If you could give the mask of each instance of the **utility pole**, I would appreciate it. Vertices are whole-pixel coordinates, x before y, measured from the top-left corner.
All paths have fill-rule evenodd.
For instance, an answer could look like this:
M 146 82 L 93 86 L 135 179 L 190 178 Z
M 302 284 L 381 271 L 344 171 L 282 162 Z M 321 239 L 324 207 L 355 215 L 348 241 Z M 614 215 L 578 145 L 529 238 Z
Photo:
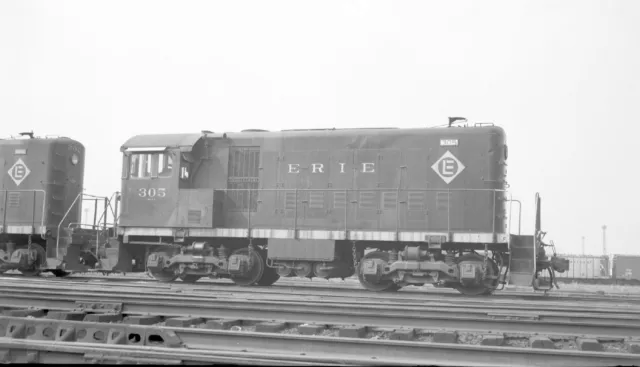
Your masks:
M 582 236 L 582 254 L 584 257 L 585 253 L 585 238 L 586 237 Z
M 606 230 L 607 226 L 605 225 L 602 226 L 603 234 L 603 243 L 602 245 L 603 255 L 606 255 L 607 253 L 606 236 Z

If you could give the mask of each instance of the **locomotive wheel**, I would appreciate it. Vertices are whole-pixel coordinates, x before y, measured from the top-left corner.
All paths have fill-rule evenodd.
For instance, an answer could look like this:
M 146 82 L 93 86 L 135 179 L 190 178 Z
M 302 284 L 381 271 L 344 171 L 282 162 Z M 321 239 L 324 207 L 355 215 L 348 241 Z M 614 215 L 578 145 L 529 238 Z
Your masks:
M 296 268 L 294 271 L 296 275 L 297 276 L 303 278 L 311 278 L 313 271 L 313 267 L 311 263 L 309 262 L 301 262 L 297 264 L 296 263 Z
M 171 282 L 177 279 L 179 275 L 178 275 L 173 267 L 168 269 L 164 268 L 161 270 L 148 270 L 148 273 L 154 278 L 160 282 Z M 156 254 L 162 255 L 164 259 L 171 257 L 165 252 L 161 252 Z
M 321 262 L 316 262 L 313 266 L 313 272 L 316 277 L 325 279 L 329 279 L 330 272 L 323 269 L 325 265 L 325 263 Z
M 293 269 L 287 267 L 283 265 L 281 265 L 275 268 L 277 274 L 281 277 L 287 277 L 293 275 Z
M 36 251 L 36 260 L 31 268 L 25 269 L 17 269 L 25 276 L 30 277 L 34 277 L 39 275 L 43 271 L 39 268 L 46 263 L 46 253 L 43 247 L 36 243 L 32 243 L 30 247 Z
M 498 284 L 498 279 L 486 279 L 483 284 L 476 284 L 468 286 L 460 284 L 455 285 L 454 288 L 464 295 L 472 296 L 487 295 L 491 295 L 495 290 Z M 488 276 L 495 276 L 499 275 L 499 270 L 497 265 L 492 259 L 487 259 Z M 458 262 L 471 260 L 483 262 L 485 257 L 477 254 L 473 253 L 461 256 L 458 260 Z
M 178 275 L 174 272 L 170 270 L 154 271 L 156 272 L 152 271 L 149 270 L 150 275 L 154 278 L 160 282 L 171 282 L 177 279 Z
M 364 262 L 369 259 L 380 259 L 385 261 L 389 261 L 390 255 L 386 252 L 377 251 L 373 251 L 364 256 L 360 261 L 358 268 L 358 277 L 360 282 L 367 290 L 379 292 L 384 291 L 396 291 L 401 288 L 390 279 L 384 279 L 377 281 L 373 281 L 372 279 L 365 277 L 362 271 L 362 267 Z
M 265 260 L 261 253 L 261 251 L 257 250 L 249 251 L 249 248 L 242 248 L 235 251 L 231 255 L 241 255 L 248 256 L 250 260 L 251 267 L 247 273 L 239 275 L 233 274 L 230 276 L 233 282 L 238 285 L 244 286 L 248 286 L 256 284 L 262 277 L 266 267 Z
M 179 276 L 179 277 L 184 283 L 188 283 L 192 284 L 198 281 L 201 277 L 200 275 L 190 274 L 184 274 Z

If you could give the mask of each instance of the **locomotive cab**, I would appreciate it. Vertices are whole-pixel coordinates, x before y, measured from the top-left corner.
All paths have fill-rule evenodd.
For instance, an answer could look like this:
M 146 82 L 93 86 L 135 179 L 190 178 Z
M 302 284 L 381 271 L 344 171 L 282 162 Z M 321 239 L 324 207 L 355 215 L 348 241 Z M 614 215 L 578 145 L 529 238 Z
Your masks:
M 122 175 L 122 209 L 119 226 L 124 228 L 131 227 L 137 228 L 154 227 L 174 227 L 179 226 L 181 222 L 180 199 L 182 190 L 188 190 L 192 188 L 192 174 L 194 163 L 192 151 L 194 147 L 200 140 L 201 136 L 193 134 L 183 134 L 181 135 L 149 135 L 133 137 L 122 146 L 121 150 L 123 154 Z
M 170 212 L 170 195 L 178 190 L 178 183 L 175 179 L 176 175 L 175 162 L 179 156 L 179 152 L 164 148 L 132 148 L 125 151 L 123 161 L 123 181 L 122 185 L 123 199 L 123 215 L 122 220 L 126 222 L 132 213 L 132 209 L 149 214 L 145 215 L 135 215 L 136 225 L 150 225 L 160 222 L 166 222 Z

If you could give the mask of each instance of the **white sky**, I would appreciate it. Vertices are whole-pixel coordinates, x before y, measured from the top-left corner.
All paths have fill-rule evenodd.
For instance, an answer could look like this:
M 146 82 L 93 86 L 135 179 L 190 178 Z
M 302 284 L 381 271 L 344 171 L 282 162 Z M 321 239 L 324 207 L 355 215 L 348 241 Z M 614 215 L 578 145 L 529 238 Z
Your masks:
M 602 254 L 602 225 L 606 223 L 609 253 L 639 254 L 640 203 L 637 105 L 640 98 L 640 1 L 297 1 L 6 1 L 0 1 L 0 136 L 32 129 L 39 135 L 52 134 L 69 136 L 82 142 L 87 149 L 86 191 L 105 196 L 120 188 L 121 159 L 118 149 L 129 136 L 143 133 L 233 131 L 248 128 L 280 129 L 334 127 L 419 127 L 445 124 L 448 116 L 466 116 L 472 121 L 491 121 L 506 128 L 510 152 L 508 178 L 514 196 L 525 201 L 524 231 L 532 232 L 535 191 L 543 196 L 543 225 L 562 253 L 581 253 L 581 236 L 586 236 L 587 253 Z

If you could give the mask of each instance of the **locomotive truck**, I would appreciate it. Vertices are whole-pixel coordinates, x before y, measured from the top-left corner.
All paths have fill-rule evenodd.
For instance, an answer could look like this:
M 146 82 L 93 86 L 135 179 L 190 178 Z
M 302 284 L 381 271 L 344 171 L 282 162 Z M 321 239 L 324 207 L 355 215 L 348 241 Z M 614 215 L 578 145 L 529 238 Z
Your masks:
M 567 270 L 567 261 L 556 256 L 554 243 L 544 244 L 540 223 L 541 198 L 536 194 L 536 223 L 533 235 L 512 234 L 510 222 L 513 201 L 506 191 L 507 144 L 504 130 L 492 124 L 459 125 L 450 120 L 448 127 L 400 129 L 392 128 L 292 130 L 279 131 L 247 130 L 236 133 L 213 133 L 145 135 L 133 136 L 122 145 L 121 191 L 108 198 L 86 195 L 83 191 L 84 146 L 69 138 L 37 138 L 0 140 L 0 179 L 3 197 L 0 209 L 0 272 L 15 268 L 27 276 L 50 270 L 59 277 L 74 271 L 147 272 L 160 281 L 194 282 L 203 277 L 229 278 L 238 285 L 270 286 L 281 277 L 347 278 L 356 275 L 364 288 L 374 291 L 393 291 L 408 285 L 431 285 L 454 288 L 466 295 L 490 294 L 506 283 L 548 290 L 554 286 L 554 273 Z M 91 199 L 103 214 L 86 227 L 80 224 L 82 204 Z

